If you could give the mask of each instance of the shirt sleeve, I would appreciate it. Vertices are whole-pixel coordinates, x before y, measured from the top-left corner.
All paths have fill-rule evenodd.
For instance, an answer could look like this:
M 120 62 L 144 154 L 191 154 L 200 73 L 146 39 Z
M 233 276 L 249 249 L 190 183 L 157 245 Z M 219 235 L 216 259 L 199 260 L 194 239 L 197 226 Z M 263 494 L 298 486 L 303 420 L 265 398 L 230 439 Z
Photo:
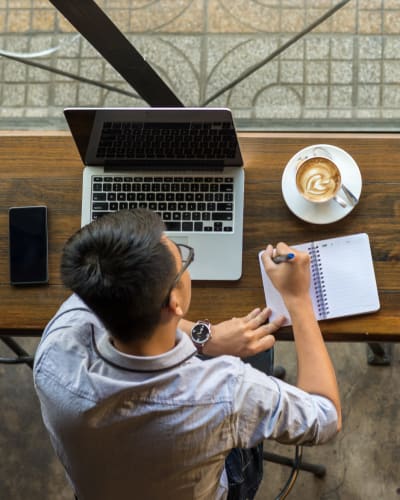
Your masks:
M 311 445 L 324 443 L 336 435 L 338 419 L 336 408 L 330 400 L 322 396 L 310 394 L 296 387 L 278 379 L 266 375 L 247 364 L 243 364 L 243 370 L 236 380 L 233 404 L 234 408 L 234 425 L 239 447 L 253 447 L 263 439 L 273 439 L 284 444 L 304 444 Z

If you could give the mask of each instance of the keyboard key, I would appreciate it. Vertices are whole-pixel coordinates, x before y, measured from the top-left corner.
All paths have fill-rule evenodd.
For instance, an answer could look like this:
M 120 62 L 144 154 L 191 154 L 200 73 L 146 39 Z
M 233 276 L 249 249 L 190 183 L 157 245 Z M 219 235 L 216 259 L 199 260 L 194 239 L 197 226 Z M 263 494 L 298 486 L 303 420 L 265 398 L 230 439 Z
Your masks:
M 107 202 L 96 202 L 92 204 L 92 210 L 95 211 L 106 211 L 110 208 L 109 207 Z
M 233 220 L 233 216 L 231 212 L 213 212 L 212 215 L 212 220 L 217 221 L 229 221 Z
M 95 192 L 97 193 L 93 193 L 93 201 L 106 201 L 106 197 L 107 197 L 106 193 L 99 193 Z
M 233 192 L 233 184 L 229 183 L 230 184 L 226 183 L 228 184 L 221 184 L 220 187 L 220 192 Z
M 181 223 L 179 222 L 170 222 L 169 221 L 165 222 L 165 223 L 167 231 L 180 231 L 181 229 Z
M 110 212 L 92 212 L 92 220 L 96 220 Z
M 233 207 L 232 203 L 217 203 L 217 211 L 231 211 L 232 213 Z

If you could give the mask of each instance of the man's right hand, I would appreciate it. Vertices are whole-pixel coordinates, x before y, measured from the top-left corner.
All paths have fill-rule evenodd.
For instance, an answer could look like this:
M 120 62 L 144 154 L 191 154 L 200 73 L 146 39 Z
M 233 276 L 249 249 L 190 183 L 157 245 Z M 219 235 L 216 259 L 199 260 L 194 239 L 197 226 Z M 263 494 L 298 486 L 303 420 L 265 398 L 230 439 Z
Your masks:
M 266 271 L 276 289 L 280 292 L 288 308 L 290 307 L 292 300 L 304 299 L 309 297 L 310 279 L 310 258 L 308 252 L 301 252 L 291 248 L 286 244 L 280 241 L 275 249 L 269 244 L 262 256 L 262 261 Z M 289 261 L 276 264 L 272 259 L 277 255 L 283 255 L 288 253 L 294 253 L 295 257 Z

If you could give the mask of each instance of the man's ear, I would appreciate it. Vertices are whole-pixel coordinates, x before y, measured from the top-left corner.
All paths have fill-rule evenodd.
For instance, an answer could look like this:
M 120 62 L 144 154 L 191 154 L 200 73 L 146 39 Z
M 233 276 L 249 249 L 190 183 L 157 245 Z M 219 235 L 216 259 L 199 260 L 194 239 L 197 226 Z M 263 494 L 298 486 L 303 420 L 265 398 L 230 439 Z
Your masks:
M 170 309 L 176 316 L 183 317 L 184 313 L 182 307 L 181 308 L 180 294 L 178 293 L 176 288 L 174 288 L 170 293 L 169 302 L 168 306 Z

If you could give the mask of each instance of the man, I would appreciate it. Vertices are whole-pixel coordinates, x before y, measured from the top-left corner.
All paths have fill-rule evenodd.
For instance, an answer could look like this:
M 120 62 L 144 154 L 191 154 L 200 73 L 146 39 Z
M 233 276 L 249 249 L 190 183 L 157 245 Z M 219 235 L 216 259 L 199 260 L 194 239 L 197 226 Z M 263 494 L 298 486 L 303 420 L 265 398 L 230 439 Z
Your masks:
M 283 296 L 292 319 L 298 359 L 298 388 L 263 373 L 238 358 L 254 355 L 272 347 L 275 340 L 272 334 L 282 325 L 283 320 L 265 324 L 271 311 L 255 309 L 246 316 L 211 325 L 205 320 L 195 324 L 185 319 L 191 300 L 191 284 L 188 268 L 194 257 L 192 249 L 172 242 L 163 232 L 163 224 L 156 214 L 143 209 L 108 215 L 78 231 L 65 245 L 61 268 L 63 282 L 75 293 L 66 301 L 46 328 L 35 359 L 34 376 L 45 425 L 79 500 L 168 499 L 180 500 L 226 498 L 230 481 L 229 498 L 254 498 L 261 475 L 246 473 L 254 467 L 262 440 L 270 438 L 285 443 L 322 443 L 334 436 L 340 427 L 341 413 L 335 374 L 315 319 L 309 294 L 309 255 L 296 252 L 293 261 L 274 265 L 273 254 L 287 252 L 290 248 L 280 242 L 275 250 L 269 244 L 263 258 L 266 270 Z M 234 452 L 249 461 L 242 485 L 232 484 L 239 473 Z M 195 344 L 207 357 L 197 355 Z

